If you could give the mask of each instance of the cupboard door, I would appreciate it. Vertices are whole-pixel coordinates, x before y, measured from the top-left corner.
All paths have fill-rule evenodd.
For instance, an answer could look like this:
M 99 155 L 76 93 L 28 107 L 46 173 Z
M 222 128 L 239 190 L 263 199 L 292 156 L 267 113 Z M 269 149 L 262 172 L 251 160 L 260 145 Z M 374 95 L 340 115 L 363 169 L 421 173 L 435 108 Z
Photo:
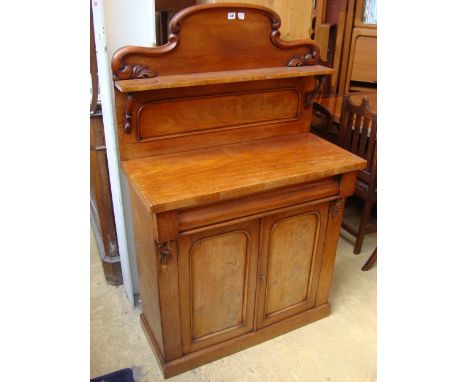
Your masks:
M 243 334 L 252 331 L 254 326 L 254 312 L 259 233 L 259 220 L 253 220 L 245 223 L 183 236 L 179 240 L 179 282 L 181 301 L 181 317 L 183 344 L 183 353 L 189 353 Z
M 260 328 L 294 315 L 313 307 L 317 288 L 325 236 L 327 215 L 329 203 L 298 209 L 270 216 L 263 219 L 262 230 L 262 241 L 259 262 L 259 278 L 258 311 L 257 326 Z

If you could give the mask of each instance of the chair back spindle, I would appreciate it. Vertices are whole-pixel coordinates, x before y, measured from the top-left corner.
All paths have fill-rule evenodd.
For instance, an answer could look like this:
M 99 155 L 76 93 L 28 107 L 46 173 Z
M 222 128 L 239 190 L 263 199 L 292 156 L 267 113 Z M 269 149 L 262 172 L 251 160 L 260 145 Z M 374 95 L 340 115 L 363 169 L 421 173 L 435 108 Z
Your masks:
M 344 101 L 342 116 L 339 130 L 338 143 L 341 147 L 367 160 L 367 168 L 358 172 L 356 183 L 355 194 L 364 200 L 364 205 L 359 226 L 357 230 L 345 222 L 342 223 L 342 227 L 356 237 L 356 241 L 354 249 L 355 254 L 360 253 L 365 233 L 376 232 L 376 225 L 369 226 L 368 223 L 372 207 L 377 201 L 377 114 L 370 109 L 368 98 L 363 98 L 360 105 L 353 104 L 349 96 L 347 96 Z
M 367 168 L 359 172 L 358 178 L 370 184 L 371 173 L 376 172 L 377 138 L 377 114 L 372 111 L 369 106 L 369 102 L 367 98 L 363 98 L 361 104 L 357 105 L 352 102 L 349 96 L 346 96 L 344 102 L 340 131 L 338 139 L 338 144 L 345 149 L 367 160 Z

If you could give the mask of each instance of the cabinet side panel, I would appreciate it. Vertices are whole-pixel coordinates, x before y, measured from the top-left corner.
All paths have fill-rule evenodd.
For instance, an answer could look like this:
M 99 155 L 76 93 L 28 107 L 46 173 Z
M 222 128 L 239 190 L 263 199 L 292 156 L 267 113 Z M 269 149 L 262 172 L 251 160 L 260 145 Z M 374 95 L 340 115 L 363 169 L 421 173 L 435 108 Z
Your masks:
M 307 302 L 309 287 L 309 277 L 311 270 L 312 260 L 315 253 L 319 223 L 319 217 L 317 213 L 310 213 L 281 220 L 274 225 L 270 234 L 270 244 L 268 262 L 268 267 L 265 314 L 268 316 L 302 302 Z
M 164 354 L 159 295 L 156 251 L 153 236 L 153 228 L 152 215 L 143 205 L 140 198 L 136 194 L 131 185 L 129 189 L 132 207 L 135 247 L 140 285 L 140 295 L 142 302 L 142 310 L 148 324 L 153 334 L 156 339 L 160 350 Z

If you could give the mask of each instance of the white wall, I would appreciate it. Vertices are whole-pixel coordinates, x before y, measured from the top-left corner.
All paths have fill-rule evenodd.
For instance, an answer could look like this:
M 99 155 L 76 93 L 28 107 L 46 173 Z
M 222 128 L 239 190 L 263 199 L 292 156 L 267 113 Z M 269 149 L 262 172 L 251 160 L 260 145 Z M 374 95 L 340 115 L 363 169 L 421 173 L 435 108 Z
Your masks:
M 104 0 L 105 19 L 106 29 L 107 51 L 109 62 L 117 49 L 126 45 L 151 46 L 155 44 L 155 19 L 154 0 Z
M 128 45 L 151 46 L 155 44 L 155 23 L 154 0 L 92 0 L 93 9 L 100 87 L 109 171 L 115 219 L 124 284 L 129 300 L 133 304 L 133 295 L 139 293 L 130 206 L 126 180 L 119 167 L 118 142 L 116 132 L 115 113 L 112 76 L 110 66 L 112 56 L 118 48 Z

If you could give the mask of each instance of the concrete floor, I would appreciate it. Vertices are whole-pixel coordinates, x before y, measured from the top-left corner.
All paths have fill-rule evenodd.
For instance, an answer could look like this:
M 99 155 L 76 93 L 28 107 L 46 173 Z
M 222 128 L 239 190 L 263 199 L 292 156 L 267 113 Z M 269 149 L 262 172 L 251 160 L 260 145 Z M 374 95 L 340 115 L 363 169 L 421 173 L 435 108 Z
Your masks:
M 322 382 L 365 382 L 376 381 L 376 267 L 364 273 L 360 269 L 376 246 L 376 234 L 366 236 L 361 254 L 357 256 L 352 253 L 353 245 L 351 236 L 342 232 L 339 244 L 330 297 L 332 311 L 331 316 L 261 344 L 174 377 L 170 381 L 236 382 L 253 381 L 289 382 L 293 381 Z M 91 378 L 127 367 L 132 368 L 136 382 L 147 382 L 164 381 L 163 377 L 140 325 L 139 319 L 140 309 L 130 307 L 122 286 L 117 287 L 106 285 L 95 241 L 91 233 Z M 347 220 L 356 221 L 356 216 L 347 209 Z

